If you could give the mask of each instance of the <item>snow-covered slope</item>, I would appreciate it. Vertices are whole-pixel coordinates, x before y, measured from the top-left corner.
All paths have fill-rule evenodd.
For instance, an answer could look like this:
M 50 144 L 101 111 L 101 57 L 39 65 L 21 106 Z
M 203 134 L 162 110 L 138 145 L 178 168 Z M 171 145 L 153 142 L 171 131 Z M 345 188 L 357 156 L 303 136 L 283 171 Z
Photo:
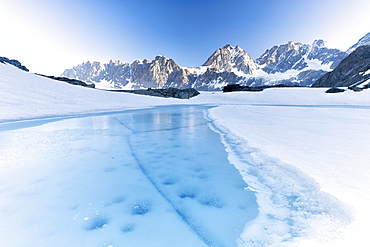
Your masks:
M 272 89 L 266 90 L 260 93 L 237 93 L 226 94 L 219 92 L 203 92 L 199 95 L 189 100 L 168 99 L 114 92 L 110 92 L 94 89 L 81 87 L 35 75 L 31 73 L 25 72 L 11 65 L 0 63 L 0 121 L 35 118 L 42 117 L 49 117 L 61 115 L 69 115 L 101 112 L 106 111 L 118 111 L 127 109 L 147 107 L 159 105 L 176 104 L 263 104 L 296 105 L 370 105 L 369 100 L 370 90 L 365 90 L 360 93 L 344 92 L 346 93 L 331 95 L 325 94 L 325 89 L 295 88 L 288 88 Z
M 0 107 L 0 121 L 16 119 L 21 119 L 36 118 L 41 116 L 46 117 L 83 113 L 95 113 L 101 111 L 116 111 L 129 108 L 142 107 L 153 105 L 161 105 L 171 101 L 176 102 L 173 98 L 168 101 L 161 99 L 154 99 L 150 97 L 138 97 L 135 95 L 103 91 L 89 88 L 85 88 L 54 80 L 23 71 L 11 65 L 0 63 L 0 86 L 1 90 Z
M 359 47 L 365 45 L 370 45 L 370 32 L 368 33 L 360 39 L 357 43 L 352 46 L 346 51 L 347 55 L 348 55 L 358 48 Z
M 13 65 L 14 66 L 20 69 L 28 72 L 29 70 L 18 61 L 18 60 L 6 58 L 7 57 L 0 57 L 0 63 Z
M 16 128 L 25 123 L 25 119 L 40 118 L 57 118 L 63 116 L 73 117 L 96 113 L 119 111 L 163 105 L 208 105 L 214 107 L 206 112 L 215 130 L 219 132 L 229 154 L 229 161 L 237 167 L 244 180 L 252 187 L 246 188 L 256 193 L 260 213 L 256 220 L 245 226 L 244 231 L 239 242 L 239 246 L 367 246 L 369 233 L 370 183 L 368 162 L 370 158 L 368 154 L 370 134 L 368 130 L 370 103 L 370 89 L 358 93 L 350 91 L 340 94 L 325 94 L 325 89 L 315 88 L 280 88 L 268 89 L 262 92 L 236 92 L 232 93 L 206 92 L 189 100 L 169 99 L 104 91 L 76 86 L 38 76 L 21 70 L 9 64 L 0 64 L 0 132 Z M 11 148 L 13 156 L 2 155 L 0 160 L 7 160 L 0 167 L 7 166 L 13 162 L 9 157 L 25 157 L 24 148 L 34 149 L 22 143 L 22 135 L 13 139 L 10 132 L 8 140 L 17 140 Z M 42 136 L 27 136 L 31 141 L 35 139 L 39 146 L 46 148 L 51 154 L 55 151 L 64 152 L 62 147 L 50 145 L 46 139 L 41 139 Z M 108 195 L 100 185 L 106 181 L 99 176 L 96 187 L 74 181 L 90 193 L 99 186 L 99 192 Z M 95 205 L 83 205 L 89 209 L 94 223 L 103 226 L 104 218 L 95 217 Z M 35 169 L 32 174 L 39 170 L 45 179 L 31 182 L 40 184 L 47 182 L 49 169 Z M 22 181 L 13 181 L 21 186 L 31 179 L 27 173 L 21 173 Z M 79 145 L 83 145 L 83 150 L 89 152 L 98 149 L 91 148 L 83 139 L 79 139 Z M 117 145 L 104 138 L 107 150 L 117 149 Z M 66 210 L 65 203 L 54 201 L 49 205 Z M 67 162 L 65 173 L 70 175 L 76 169 Z M 23 170 L 12 170 L 13 174 L 1 174 L 9 178 Z M 109 178 L 122 178 L 110 170 Z M 112 158 L 102 159 L 106 152 L 96 154 L 104 162 Z M 87 174 L 92 171 L 88 167 L 81 170 L 81 174 Z M 19 207 L 24 212 L 28 212 L 24 205 L 17 205 L 12 211 Z M 48 220 L 53 223 L 53 230 L 59 216 Z M 7 215 L 7 220 L 18 219 L 15 215 Z M 2 192 L 8 195 L 13 193 L 5 188 Z M 7 150 L 6 142 L 2 142 L 2 150 Z M 131 226 L 126 224 L 124 231 L 129 232 Z M 90 220 L 77 215 L 82 222 Z M 161 219 L 160 215 L 153 215 L 155 220 Z M 2 233 L 8 234 L 7 229 L 1 228 Z M 94 147 L 103 140 L 95 140 Z M 8 237 L 17 236 L 14 231 Z M 120 136 L 116 141 L 123 144 Z M 23 162 L 20 167 L 30 165 Z M 77 139 L 78 133 L 72 131 Z M 132 174 L 138 174 L 138 168 Z M 116 202 L 123 199 L 116 197 Z M 120 185 L 126 181 L 121 179 Z M 42 153 L 39 158 L 45 158 Z M 166 238 L 165 232 L 161 237 Z M 97 199 L 94 203 L 101 203 Z M 31 217 L 24 220 L 35 219 Z M 89 129 L 84 131 L 91 133 Z
M 358 246 L 365 247 L 369 245 L 370 197 L 370 169 L 369 164 L 370 132 L 367 127 L 370 120 L 369 107 L 349 107 L 321 106 L 317 107 L 293 106 L 272 106 L 224 105 L 210 110 L 210 116 L 224 133 L 231 160 L 235 161 L 248 184 L 254 184 L 257 191 L 261 189 L 270 191 L 261 196 L 261 209 L 266 213 L 260 215 L 259 221 L 251 222 L 242 235 L 246 246 L 337 247 Z M 279 216 L 274 216 L 278 209 L 284 208 L 283 204 L 291 206 L 289 211 L 279 211 Z M 300 230 L 306 231 L 304 236 L 295 238 L 292 243 L 288 240 L 294 235 L 298 236 Z M 340 209 L 329 205 L 334 202 L 339 203 L 347 213 L 340 212 Z M 315 181 L 303 181 L 300 171 Z M 306 200 L 311 200 L 309 204 L 303 205 Z M 260 174 L 255 177 L 249 174 Z M 327 192 L 330 196 L 324 199 Z M 330 212 L 325 209 L 336 209 Z M 287 197 L 280 197 L 281 193 Z M 300 221 L 303 217 L 307 220 Z

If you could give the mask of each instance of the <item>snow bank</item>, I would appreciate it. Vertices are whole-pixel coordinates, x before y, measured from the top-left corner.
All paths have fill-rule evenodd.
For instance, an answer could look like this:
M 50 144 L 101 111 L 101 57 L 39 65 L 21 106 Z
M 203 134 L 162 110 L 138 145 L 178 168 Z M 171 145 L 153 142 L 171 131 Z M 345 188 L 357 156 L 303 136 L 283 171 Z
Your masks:
M 77 86 L 53 80 L 22 71 L 13 66 L 4 64 L 0 64 L 0 121 L 25 119 L 66 115 L 86 114 L 110 111 L 120 111 L 135 108 L 141 108 L 166 104 L 170 103 L 174 104 L 180 100 L 172 99 L 164 99 L 145 96 L 139 97 L 135 95 L 104 91 Z
M 221 105 L 242 104 L 285 105 L 363 105 L 370 106 L 370 90 L 366 90 L 359 92 L 348 91 L 340 94 L 325 94 L 325 89 L 311 88 L 276 88 L 268 89 L 262 92 L 234 92 L 230 93 L 214 92 L 202 92 L 200 95 L 189 100 L 169 99 L 115 92 L 110 92 L 94 89 L 86 88 L 65 83 L 34 75 L 34 74 L 22 71 L 13 66 L 5 64 L 0 64 L 0 122 L 25 119 L 88 114 L 112 111 L 118 111 L 164 105 L 193 104 Z
M 229 158 L 238 168 L 246 181 L 259 196 L 261 215 L 255 222 L 246 227 L 242 237 L 245 241 L 245 247 L 257 242 L 261 246 L 367 246 L 370 231 L 367 226 L 370 219 L 368 212 L 370 205 L 370 186 L 369 147 L 370 133 L 367 129 L 370 121 L 369 108 L 351 107 L 249 106 L 233 105 L 235 106 L 220 106 L 210 110 L 210 116 L 221 131 L 230 156 Z

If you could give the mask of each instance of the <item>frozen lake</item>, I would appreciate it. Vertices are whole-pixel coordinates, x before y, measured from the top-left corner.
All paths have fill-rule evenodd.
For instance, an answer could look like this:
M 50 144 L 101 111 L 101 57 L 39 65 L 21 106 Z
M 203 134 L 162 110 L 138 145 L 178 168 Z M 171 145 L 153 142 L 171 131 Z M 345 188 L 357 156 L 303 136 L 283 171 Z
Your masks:
M 166 247 L 193 246 L 237 246 L 237 241 L 246 224 L 255 218 L 259 212 L 254 193 L 246 189 L 247 185 L 237 170 L 227 159 L 227 154 L 218 134 L 211 130 L 202 112 L 208 108 L 199 106 L 176 106 L 130 111 L 114 114 L 55 120 L 38 120 L 0 125 L 0 246 L 93 246 L 102 247 L 125 246 L 129 247 L 154 246 Z

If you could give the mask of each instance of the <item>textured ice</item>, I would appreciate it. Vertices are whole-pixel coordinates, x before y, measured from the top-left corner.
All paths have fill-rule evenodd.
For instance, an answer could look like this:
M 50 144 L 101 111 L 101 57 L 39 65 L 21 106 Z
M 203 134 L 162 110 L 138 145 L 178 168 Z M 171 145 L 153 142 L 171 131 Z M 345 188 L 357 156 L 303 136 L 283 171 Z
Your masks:
M 237 246 L 237 240 L 248 222 L 256 217 L 258 213 L 256 199 L 253 192 L 246 190 L 247 185 L 233 165 L 227 160 L 227 156 L 218 134 L 210 130 L 202 113 L 203 107 L 175 107 L 133 111 L 122 114 L 106 115 L 54 121 L 35 121 L 25 124 L 20 123 L 16 126 L 7 125 L 0 133 L 0 159 L 2 172 L 0 176 L 0 246 L 63 246 L 180 246 Z

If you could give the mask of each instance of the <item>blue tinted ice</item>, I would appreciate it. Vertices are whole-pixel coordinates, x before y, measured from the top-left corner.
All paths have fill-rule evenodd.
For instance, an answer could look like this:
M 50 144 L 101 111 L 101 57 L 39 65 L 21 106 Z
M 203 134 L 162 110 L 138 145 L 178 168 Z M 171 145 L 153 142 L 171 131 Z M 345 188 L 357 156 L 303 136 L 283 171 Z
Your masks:
M 209 128 L 202 112 L 206 107 L 167 107 L 134 111 L 118 114 L 87 117 L 51 122 L 34 122 L 24 128 L 8 128 L 0 133 L 0 159 L 2 170 L 0 174 L 0 246 L 146 246 L 175 247 L 200 246 L 237 246 L 236 241 L 249 221 L 255 218 L 258 212 L 255 195 L 244 187 L 247 187 L 238 171 L 227 161 L 227 155 L 218 135 Z

